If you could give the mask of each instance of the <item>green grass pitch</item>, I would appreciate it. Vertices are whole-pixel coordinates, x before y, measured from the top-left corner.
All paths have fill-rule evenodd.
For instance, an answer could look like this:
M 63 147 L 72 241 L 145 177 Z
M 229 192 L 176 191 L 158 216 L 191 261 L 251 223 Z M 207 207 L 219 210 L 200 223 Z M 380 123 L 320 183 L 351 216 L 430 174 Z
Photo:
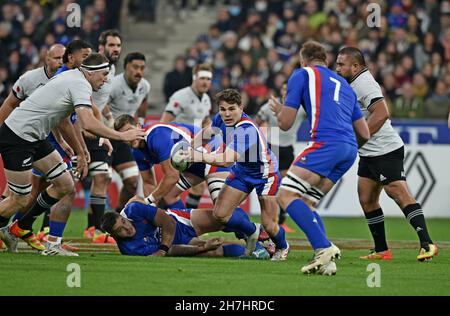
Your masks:
M 85 247 L 78 258 L 56 257 L 43 257 L 35 253 L 27 251 L 19 254 L 0 253 L 0 295 L 145 295 L 182 296 L 205 295 L 211 296 L 242 295 L 286 296 L 312 295 L 450 295 L 450 220 L 438 219 L 428 219 L 428 225 L 432 237 L 440 247 L 440 255 L 430 262 L 418 263 L 415 258 L 418 252 L 418 243 L 414 232 L 404 218 L 386 218 L 386 231 L 395 260 L 388 262 L 377 262 L 380 266 L 380 287 L 369 287 L 366 282 L 372 271 L 367 271 L 369 262 L 358 259 L 359 256 L 366 254 L 371 245 L 368 229 L 364 218 L 324 218 L 328 236 L 342 249 L 342 259 L 337 262 L 338 270 L 337 275 L 331 277 L 315 275 L 308 276 L 300 274 L 300 267 L 310 259 L 312 252 L 304 238 L 293 223 L 289 221 L 290 227 L 296 228 L 297 233 L 286 235 L 293 248 L 287 262 L 277 262 L 223 258 L 173 258 L 131 257 L 121 256 L 110 247 L 104 247 L 95 252 L 84 240 Z M 79 241 L 87 219 L 83 211 L 73 211 L 65 235 L 67 240 Z M 69 263 L 77 263 L 80 267 L 81 287 L 69 288 L 66 281 L 72 271 L 66 271 Z

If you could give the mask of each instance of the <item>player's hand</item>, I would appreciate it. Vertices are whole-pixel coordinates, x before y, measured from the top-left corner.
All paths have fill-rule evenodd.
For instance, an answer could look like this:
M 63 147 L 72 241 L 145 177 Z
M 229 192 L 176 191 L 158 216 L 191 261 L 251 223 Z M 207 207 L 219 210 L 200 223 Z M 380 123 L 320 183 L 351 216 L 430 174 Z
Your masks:
M 86 146 L 85 148 L 83 148 L 84 153 L 86 160 L 86 161 L 88 165 L 91 161 L 91 158 L 89 150 L 88 150 Z
M 142 140 L 144 139 L 146 134 L 144 130 L 140 128 L 136 129 L 131 129 L 127 131 L 121 133 L 120 141 L 129 142 L 136 140 Z
M 151 256 L 158 257 L 162 257 L 166 256 L 167 252 L 166 254 L 166 251 L 162 250 L 158 250 L 158 251 L 152 254 Z
M 279 102 L 275 96 L 271 95 L 269 101 L 269 106 L 272 111 L 275 115 L 276 116 L 282 111 L 283 105 Z
M 108 154 L 110 157 L 113 151 L 113 147 L 109 139 L 104 138 L 100 138 L 99 141 L 99 145 L 100 147 L 103 146 L 108 150 Z
M 75 155 L 75 153 L 73 149 L 68 145 L 66 141 L 63 141 L 59 144 L 68 157 L 71 157 Z
M 87 176 L 88 170 L 88 165 L 85 157 L 83 153 L 82 155 L 77 155 L 77 166 L 74 172 L 74 176 L 79 179 L 81 180 L 85 178 Z
M 218 248 L 223 244 L 224 240 L 224 238 L 220 237 L 213 237 L 215 238 L 208 239 L 205 244 L 204 247 L 206 251 L 216 250 Z

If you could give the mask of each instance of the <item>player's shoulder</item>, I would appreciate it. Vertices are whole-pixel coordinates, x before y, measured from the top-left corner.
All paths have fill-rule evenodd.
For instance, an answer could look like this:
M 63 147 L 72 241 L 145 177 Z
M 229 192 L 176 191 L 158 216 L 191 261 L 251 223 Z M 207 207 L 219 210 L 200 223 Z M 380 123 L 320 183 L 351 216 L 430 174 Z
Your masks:
M 41 78 L 48 78 L 45 71 L 45 69 L 43 66 L 38 68 L 30 70 L 27 71 L 20 76 L 18 80 L 23 84 L 30 84 L 34 83 Z
M 366 68 L 363 70 L 351 80 L 350 84 L 352 88 L 357 89 L 367 88 L 374 85 L 379 86 L 372 74 L 370 72 L 368 68 Z
M 192 90 L 190 86 L 183 88 L 176 91 L 172 94 L 171 99 L 174 98 L 184 98 L 188 97 L 192 94 Z

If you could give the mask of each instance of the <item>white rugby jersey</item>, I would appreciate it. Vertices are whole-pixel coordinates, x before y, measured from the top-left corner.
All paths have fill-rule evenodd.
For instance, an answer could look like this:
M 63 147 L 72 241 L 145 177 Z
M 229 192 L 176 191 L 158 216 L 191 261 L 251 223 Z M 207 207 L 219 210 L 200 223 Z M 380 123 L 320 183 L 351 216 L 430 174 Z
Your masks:
M 48 75 L 44 66 L 37 68 L 26 72 L 17 80 L 13 86 L 12 91 L 15 97 L 23 101 L 27 98 L 38 88 L 45 85 L 50 79 Z
M 393 151 L 403 146 L 404 144 L 398 133 L 394 130 L 389 119 L 388 119 L 376 133 L 372 135 L 368 142 L 364 146 L 359 149 L 360 156 L 369 157 L 380 156 Z M 379 98 L 384 98 L 380 87 L 367 68 L 349 83 L 355 92 L 362 111 L 366 119 L 370 116 L 369 108 L 375 102 L 372 100 L 379 100 Z
M 30 96 L 26 100 L 22 101 L 20 107 L 16 108 L 5 121 L 5 124 L 17 135 L 23 139 L 32 142 L 46 139 L 48 135 L 55 126 L 59 124 L 61 120 L 73 113 L 76 107 L 83 106 L 91 106 L 92 87 L 79 69 L 75 69 L 66 71 L 54 77 L 50 81 L 42 87 L 38 89 Z
M 297 112 L 297 116 L 292 127 L 288 130 L 284 131 L 278 127 L 278 120 L 277 118 L 270 108 L 268 101 L 260 109 L 257 114 L 259 118 L 267 123 L 268 130 L 267 141 L 272 145 L 283 147 L 293 146 L 296 141 L 297 132 L 301 124 L 304 119 L 305 115 L 303 108 L 300 108 Z M 275 134 L 273 128 L 277 128 Z
M 110 69 L 107 78 L 108 79 L 98 91 L 93 91 L 92 97 L 94 104 L 98 107 L 101 112 L 107 104 L 109 96 L 112 90 L 112 79 L 114 78 L 116 70 L 114 65 L 110 65 Z
M 115 118 L 123 114 L 134 116 L 137 110 L 142 103 L 145 98 L 147 98 L 151 88 L 150 83 L 146 79 L 142 78 L 138 84 L 138 85 L 134 92 L 129 86 L 125 79 L 123 72 L 122 74 L 116 76 L 112 79 L 111 90 L 108 101 L 108 105 L 113 116 Z
M 169 102 L 166 107 L 165 111 L 170 113 L 175 116 L 174 121 L 178 122 L 192 124 L 193 126 L 195 121 L 202 121 L 209 116 L 212 108 L 211 104 L 211 100 L 208 94 L 204 93 L 200 99 L 193 90 L 191 86 L 184 88 L 177 91 L 170 97 Z

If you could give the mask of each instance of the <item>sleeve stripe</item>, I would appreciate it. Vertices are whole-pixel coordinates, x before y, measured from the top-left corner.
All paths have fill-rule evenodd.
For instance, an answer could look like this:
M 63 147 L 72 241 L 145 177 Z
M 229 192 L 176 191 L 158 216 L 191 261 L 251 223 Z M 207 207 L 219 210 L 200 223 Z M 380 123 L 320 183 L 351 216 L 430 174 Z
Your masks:
M 23 99 L 19 97 L 14 89 L 11 90 L 11 91 L 13 94 L 17 99 L 22 101 L 26 99 Z
M 384 100 L 384 97 L 378 97 L 373 99 L 372 100 L 371 98 L 370 103 L 367 108 L 368 109 L 373 105 L 382 100 Z
M 74 106 L 74 108 L 81 107 L 87 107 L 92 108 L 92 105 L 90 104 L 78 104 Z

